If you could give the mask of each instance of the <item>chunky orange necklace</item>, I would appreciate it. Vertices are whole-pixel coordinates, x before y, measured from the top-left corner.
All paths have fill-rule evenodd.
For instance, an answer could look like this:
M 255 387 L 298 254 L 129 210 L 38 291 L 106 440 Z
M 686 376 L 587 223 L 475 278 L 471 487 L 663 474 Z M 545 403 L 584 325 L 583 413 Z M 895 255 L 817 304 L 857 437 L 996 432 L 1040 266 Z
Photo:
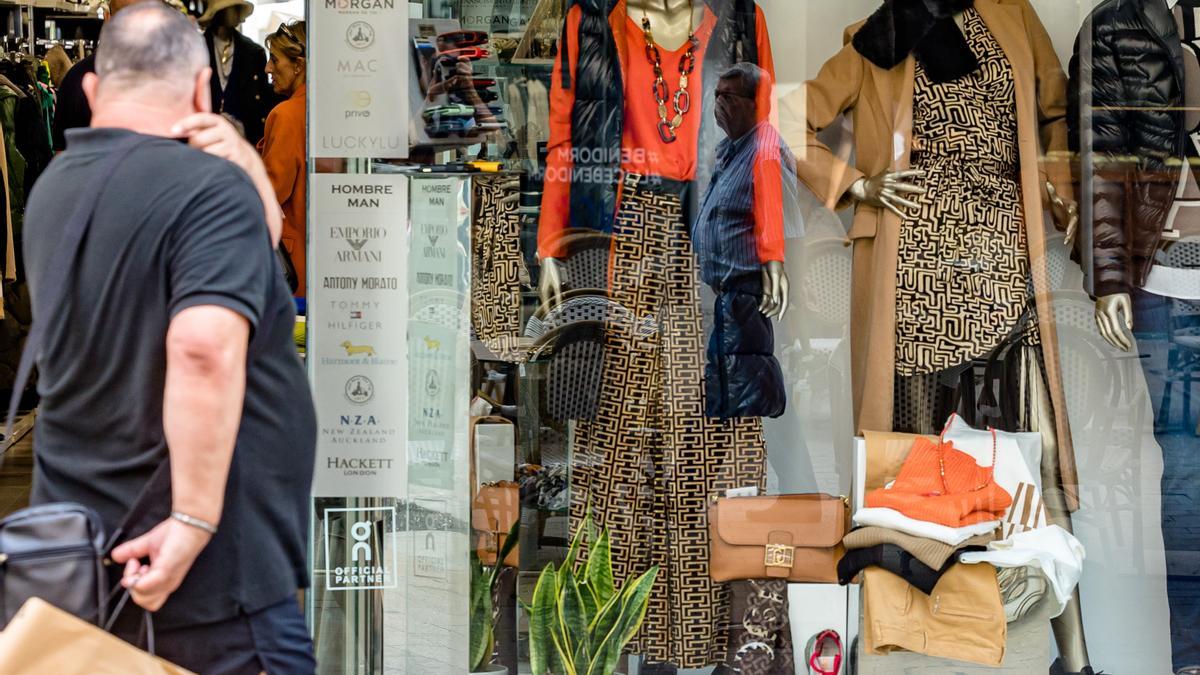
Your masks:
M 689 25 L 688 50 L 679 63 L 680 80 L 678 90 L 672 95 L 664 77 L 660 52 L 654 37 L 648 15 L 643 8 L 642 26 L 646 44 L 646 55 L 654 70 L 655 77 L 653 92 L 658 108 L 659 121 L 657 127 L 663 143 L 671 143 L 677 140 L 676 130 L 682 125 L 685 116 L 690 110 L 689 76 L 694 70 L 696 60 L 695 51 L 700 41 L 695 36 L 694 6 L 689 2 Z M 675 114 L 673 118 L 668 119 L 668 99 Z

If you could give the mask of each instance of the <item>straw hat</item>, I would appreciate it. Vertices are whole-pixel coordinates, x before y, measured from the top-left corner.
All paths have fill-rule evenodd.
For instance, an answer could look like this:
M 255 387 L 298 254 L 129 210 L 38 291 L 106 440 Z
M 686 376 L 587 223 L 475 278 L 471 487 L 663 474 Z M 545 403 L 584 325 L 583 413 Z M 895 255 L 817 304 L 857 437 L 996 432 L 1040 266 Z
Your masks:
M 255 7 L 247 0 L 210 0 L 203 15 L 198 20 L 201 26 L 207 26 L 215 17 L 219 12 L 227 8 L 234 7 L 238 8 L 240 13 L 239 23 L 245 21 L 253 12 Z

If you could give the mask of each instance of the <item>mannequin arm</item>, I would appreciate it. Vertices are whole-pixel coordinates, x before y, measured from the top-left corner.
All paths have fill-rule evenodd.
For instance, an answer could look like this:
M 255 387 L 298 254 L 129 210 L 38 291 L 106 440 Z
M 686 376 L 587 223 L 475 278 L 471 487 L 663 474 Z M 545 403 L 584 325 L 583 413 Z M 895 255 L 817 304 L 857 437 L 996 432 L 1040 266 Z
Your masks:
M 1049 35 L 1033 7 L 1027 2 L 1021 2 L 1020 6 L 1029 43 L 1034 59 L 1038 113 L 1041 145 L 1044 155 L 1041 164 L 1042 181 L 1052 183 L 1057 194 L 1064 202 L 1071 202 L 1075 199 L 1071 178 L 1068 148 L 1068 97 L 1067 78 Z M 1045 205 L 1053 207 L 1053 195 L 1044 194 Z M 1067 222 L 1059 221 L 1059 227 L 1065 228 Z
M 1069 250 L 1073 247 L 1077 234 L 1079 223 L 1079 211 L 1077 203 L 1061 197 L 1052 182 L 1046 181 L 1046 188 L 1052 213 L 1057 227 L 1066 233 L 1064 243 Z
M 829 208 L 844 208 L 853 203 L 847 194 L 851 185 L 865 176 L 847 161 L 849 151 L 836 154 L 817 139 L 817 134 L 837 121 L 843 113 L 856 106 L 864 75 L 864 61 L 852 45 L 847 44 L 842 50 L 825 64 L 816 78 L 805 83 L 804 91 L 796 90 L 780 101 L 780 116 L 781 132 L 786 143 L 797 158 L 802 158 L 797 163 L 797 177 Z
M 1132 306 L 1131 297 L 1127 292 L 1099 297 L 1096 302 L 1095 317 L 1100 334 L 1110 345 L 1119 350 L 1127 352 L 1133 349 L 1132 323 Z
M 763 296 L 758 310 L 768 318 L 782 320 L 787 310 L 790 292 L 790 283 L 782 261 L 772 261 L 767 263 L 762 267 L 763 281 Z
M 538 292 L 540 300 L 543 306 L 556 306 L 562 303 L 562 278 L 561 261 L 551 257 L 541 258 L 540 265 L 540 275 Z

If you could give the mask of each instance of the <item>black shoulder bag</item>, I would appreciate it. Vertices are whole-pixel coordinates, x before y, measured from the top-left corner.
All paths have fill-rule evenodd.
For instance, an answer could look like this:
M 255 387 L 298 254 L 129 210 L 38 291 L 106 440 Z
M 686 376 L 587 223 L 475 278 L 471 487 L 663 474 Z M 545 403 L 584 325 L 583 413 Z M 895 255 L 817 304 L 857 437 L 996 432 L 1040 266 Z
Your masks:
M 118 584 L 110 594 L 106 564 L 108 554 L 125 533 L 146 531 L 153 503 L 169 503 L 170 475 L 168 461 L 162 462 L 117 531 L 107 534 L 97 513 L 84 505 L 69 503 L 47 504 L 25 508 L 0 521 L 0 628 L 5 627 L 25 601 L 36 596 L 86 621 L 94 622 L 108 630 L 128 600 L 128 590 L 111 613 L 109 607 L 122 587 Z M 41 274 L 39 291 L 45 316 L 33 323 L 20 362 L 8 412 L 5 438 L 10 437 L 17 408 L 46 333 L 46 316 L 51 315 L 61 306 L 67 283 L 102 190 L 119 164 L 147 139 L 138 136 L 122 144 L 104 158 L 94 180 L 86 186 L 64 230 L 60 257 Z M 153 632 L 148 611 L 145 616 L 148 645 L 153 654 Z

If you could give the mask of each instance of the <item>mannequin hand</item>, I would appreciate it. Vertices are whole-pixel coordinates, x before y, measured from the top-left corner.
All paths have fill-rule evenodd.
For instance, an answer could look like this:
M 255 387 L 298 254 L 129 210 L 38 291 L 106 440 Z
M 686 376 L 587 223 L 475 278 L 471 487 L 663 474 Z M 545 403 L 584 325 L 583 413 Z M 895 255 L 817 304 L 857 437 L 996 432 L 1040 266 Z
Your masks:
M 541 263 L 540 276 L 538 293 L 542 304 L 546 306 L 556 306 L 562 303 L 562 276 L 560 266 L 561 262 L 554 258 L 542 258 Z
M 1052 183 L 1047 182 L 1046 187 L 1054 220 L 1065 233 L 1064 243 L 1069 250 L 1073 248 L 1078 231 L 1079 219 L 1079 211 L 1077 203 L 1065 199 L 1060 196 Z
M 782 320 L 788 306 L 789 299 L 790 285 L 783 263 L 778 261 L 771 261 L 762 266 L 763 294 L 759 309 L 768 319 Z
M 1131 351 L 1133 347 L 1132 326 L 1132 304 L 1130 295 L 1126 293 L 1120 293 L 1099 297 L 1096 302 L 1095 318 L 1100 335 L 1111 345 L 1117 349 L 1126 352 Z
M 901 209 L 919 209 L 918 205 L 904 197 L 913 194 L 923 194 L 928 190 L 908 180 L 924 178 L 925 173 L 922 169 L 894 172 L 885 172 L 873 177 L 860 179 L 851 186 L 849 193 L 857 201 L 880 208 L 886 208 L 902 218 L 906 215 Z

